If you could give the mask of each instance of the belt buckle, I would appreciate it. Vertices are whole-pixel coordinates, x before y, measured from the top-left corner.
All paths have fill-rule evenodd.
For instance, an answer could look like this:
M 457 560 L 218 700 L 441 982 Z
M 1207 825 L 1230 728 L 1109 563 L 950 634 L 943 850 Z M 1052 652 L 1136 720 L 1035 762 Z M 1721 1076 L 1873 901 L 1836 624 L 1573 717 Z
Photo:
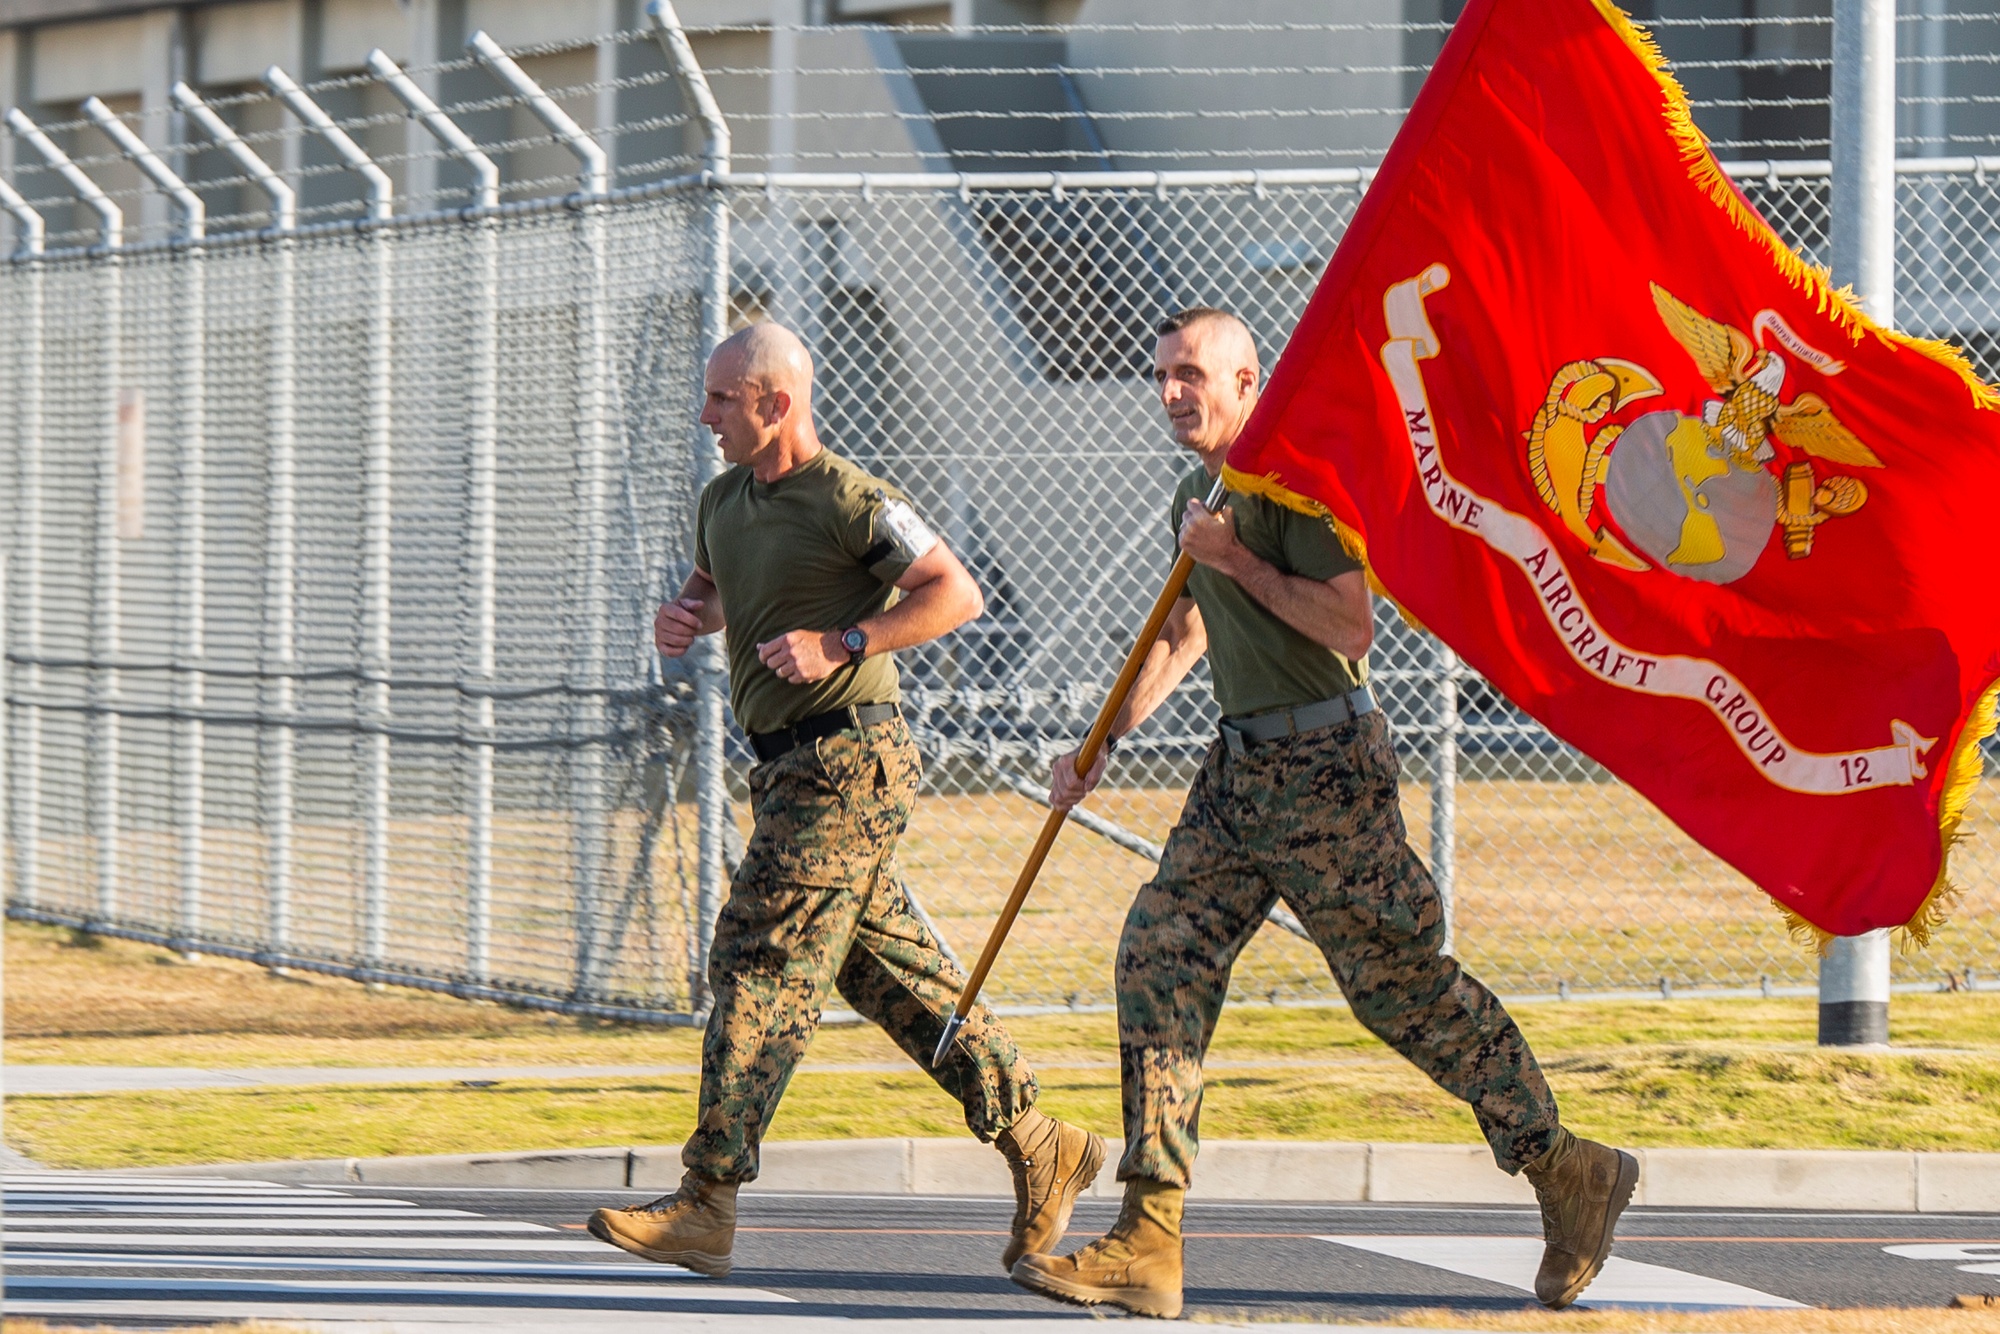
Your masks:
M 1246 738 L 1240 730 L 1224 722 L 1220 724 L 1221 736 L 1229 753 L 1234 757 L 1241 759 L 1247 754 Z

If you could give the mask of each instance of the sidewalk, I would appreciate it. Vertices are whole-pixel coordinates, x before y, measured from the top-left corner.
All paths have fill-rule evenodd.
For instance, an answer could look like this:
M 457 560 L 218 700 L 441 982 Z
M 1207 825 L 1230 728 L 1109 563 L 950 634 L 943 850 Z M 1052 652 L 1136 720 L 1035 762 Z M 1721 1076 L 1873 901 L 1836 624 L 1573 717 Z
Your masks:
M 2000 1154 L 1811 1150 L 1633 1149 L 1642 1166 L 1634 1204 L 1666 1207 L 1849 1210 L 1895 1213 L 1991 1212 L 2000 1198 Z M 1248 1202 L 1496 1204 L 1532 1206 L 1536 1200 L 1525 1179 L 1500 1172 L 1484 1145 L 1212 1140 L 1202 1145 L 1202 1165 L 1191 1199 Z M 143 1169 L 143 1175 L 217 1175 L 286 1183 L 578 1190 L 671 1190 L 681 1179 L 680 1147 L 671 1145 L 361 1159 L 330 1159 Z M 1013 1190 L 1006 1165 L 995 1149 L 964 1139 L 862 1139 L 842 1141 L 766 1141 L 760 1176 L 744 1189 L 751 1192 L 1008 1197 Z M 1122 1191 L 1110 1169 L 1123 1147 L 1115 1140 L 1090 1196 L 1115 1199 Z
M 1923 1212 L 1991 1211 L 2000 1196 L 2000 1154 L 1764 1149 L 1636 1149 L 1643 1173 L 1634 1204 L 1679 1207 L 1787 1208 Z M 1533 1204 L 1527 1182 L 1496 1169 L 1484 1145 L 1213 1140 L 1205 1142 L 1194 1198 L 1237 1201 Z M 483 1154 L 312 1160 L 145 1169 L 151 1174 L 221 1175 L 287 1182 L 565 1189 L 670 1189 L 680 1178 L 679 1146 L 640 1145 Z M 343 1068 L 321 1066 L 220 1068 L 23 1065 L 4 1068 L 7 1094 L 57 1096 L 154 1090 L 511 1082 L 696 1076 L 694 1065 Z M 782 1193 L 1008 1196 L 1012 1185 L 1000 1154 L 968 1138 L 768 1142 L 763 1152 L 763 1175 L 749 1189 Z M 904 1063 L 828 1066 L 844 1071 L 900 1072 Z M 1091 1194 L 1116 1198 L 1120 1188 L 1106 1169 Z M 1324 1062 L 1240 1062 L 1244 1069 Z M 1107 1062 L 1063 1066 L 1077 1069 L 1115 1069 Z M 1123 1146 L 1112 1140 L 1111 1162 Z

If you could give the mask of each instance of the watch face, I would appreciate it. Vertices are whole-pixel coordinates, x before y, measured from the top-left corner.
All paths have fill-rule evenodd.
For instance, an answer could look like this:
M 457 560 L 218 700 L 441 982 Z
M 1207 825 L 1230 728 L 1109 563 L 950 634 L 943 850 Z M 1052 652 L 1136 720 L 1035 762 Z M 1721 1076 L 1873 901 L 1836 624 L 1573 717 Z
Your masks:
M 841 639 L 842 645 L 852 654 L 859 654 L 865 649 L 867 642 L 867 635 L 857 627 L 843 632 Z

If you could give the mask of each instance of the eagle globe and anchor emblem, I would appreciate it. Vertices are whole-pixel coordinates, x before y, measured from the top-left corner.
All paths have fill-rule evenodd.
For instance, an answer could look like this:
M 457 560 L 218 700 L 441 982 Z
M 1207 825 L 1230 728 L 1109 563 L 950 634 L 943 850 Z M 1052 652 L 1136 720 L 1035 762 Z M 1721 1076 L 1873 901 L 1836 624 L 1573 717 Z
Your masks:
M 1777 532 L 1790 559 L 1810 557 L 1819 525 L 1860 511 L 1869 497 L 1863 479 L 1831 468 L 1881 468 L 1874 452 L 1839 421 L 1822 398 L 1810 392 L 1782 401 L 1788 362 L 1779 352 L 1760 346 L 1767 330 L 1792 354 L 1830 376 L 1845 366 L 1806 344 L 1774 312 L 1761 312 L 1754 326 L 1759 339 L 1701 314 L 1653 283 L 1655 307 L 1715 393 L 1695 417 L 1667 407 L 1644 412 L 1626 424 L 1600 425 L 1615 413 L 1665 391 L 1649 370 L 1610 356 L 1572 362 L 1558 369 L 1526 436 L 1528 466 L 1540 499 L 1602 562 L 1638 572 L 1657 566 L 1699 580 L 1726 585 L 1753 569 Z M 1623 537 L 1602 525 L 1597 513 L 1599 487 Z

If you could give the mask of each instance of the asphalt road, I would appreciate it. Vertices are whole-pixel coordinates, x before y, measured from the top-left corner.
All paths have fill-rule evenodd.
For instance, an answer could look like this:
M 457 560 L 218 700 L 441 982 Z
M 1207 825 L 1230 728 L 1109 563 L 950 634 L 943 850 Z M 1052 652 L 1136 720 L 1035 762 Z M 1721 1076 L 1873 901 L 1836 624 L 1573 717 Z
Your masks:
M 302 1319 L 479 1318 L 537 1323 L 558 1311 L 594 1311 L 593 1328 L 643 1320 L 654 1330 L 683 1322 L 800 1332 L 829 1321 L 907 1318 L 961 1330 L 1083 1315 L 1013 1288 L 997 1266 L 1011 1205 L 1001 1200 L 745 1195 L 733 1277 L 720 1283 L 633 1259 L 593 1241 L 580 1227 L 592 1206 L 642 1199 L 642 1194 L 344 1187 L 336 1190 L 71 1174 L 9 1175 L 6 1224 L 8 1313 L 153 1327 L 179 1319 L 258 1316 Z M 1501 1207 L 1195 1204 L 1188 1209 L 1188 1312 L 1207 1316 L 1371 1321 L 1430 1306 L 1484 1312 L 1522 1308 L 1538 1251 L 1538 1218 L 1529 1210 Z M 1945 1306 L 1957 1293 L 2000 1293 L 2000 1216 L 1641 1209 L 1628 1212 L 1616 1256 L 1584 1303 L 1604 1307 Z M 1112 1202 L 1084 1201 L 1072 1226 L 1072 1244 L 1099 1234 L 1116 1214 Z

